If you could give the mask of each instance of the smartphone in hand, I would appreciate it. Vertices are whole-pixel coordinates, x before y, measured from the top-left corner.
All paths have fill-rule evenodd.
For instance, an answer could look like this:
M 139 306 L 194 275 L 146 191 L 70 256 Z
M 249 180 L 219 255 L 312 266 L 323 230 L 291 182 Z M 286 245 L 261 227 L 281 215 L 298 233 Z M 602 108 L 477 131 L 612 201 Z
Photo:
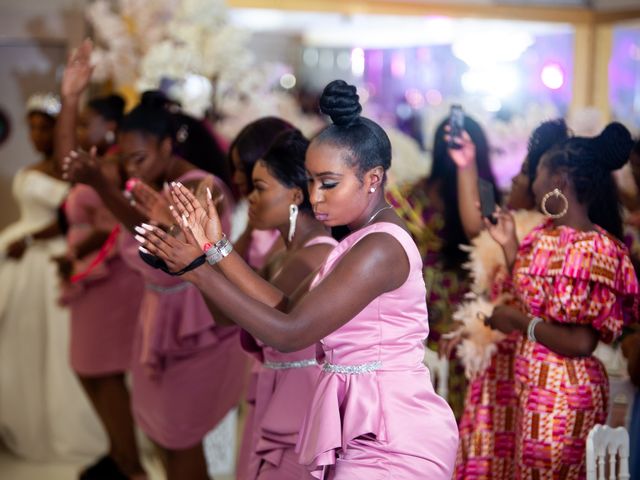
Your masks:
M 460 105 L 452 105 L 451 107 L 449 120 L 448 124 L 450 129 L 449 132 L 449 138 L 448 147 L 451 149 L 460 149 L 461 147 L 460 139 L 464 128 L 464 111 Z
M 493 185 L 489 182 L 481 178 L 478 178 L 478 188 L 480 200 L 481 215 L 488 219 L 494 225 L 498 222 L 494 215 L 496 208 L 495 194 Z

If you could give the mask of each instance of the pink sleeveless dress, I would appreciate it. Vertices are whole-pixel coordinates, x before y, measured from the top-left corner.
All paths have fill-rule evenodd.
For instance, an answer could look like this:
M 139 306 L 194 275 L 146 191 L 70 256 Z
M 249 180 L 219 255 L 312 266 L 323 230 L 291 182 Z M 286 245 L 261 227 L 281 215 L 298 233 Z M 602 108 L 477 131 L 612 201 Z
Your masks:
M 300 433 L 297 449 L 301 463 L 308 466 L 315 477 L 339 480 L 379 480 L 385 479 L 422 480 L 451 479 L 458 442 L 458 430 L 452 411 L 445 401 L 434 392 L 428 371 L 423 364 L 424 341 L 428 334 L 428 319 L 421 257 L 415 244 L 408 233 L 399 226 L 385 222 L 373 224 L 353 233 L 341 241 L 329 256 L 311 288 L 318 285 L 357 242 L 369 234 L 379 232 L 391 235 L 403 246 L 411 265 L 407 281 L 397 289 L 379 296 L 346 324 L 326 337 L 321 342 L 325 362 Z
M 197 287 L 149 266 L 138 255 L 138 244 L 129 233 L 122 240 L 122 254 L 126 261 L 144 276 L 145 287 L 134 345 L 134 360 L 132 364 L 132 405 L 136 422 L 152 440 L 167 449 L 188 449 L 200 443 L 205 435 L 217 425 L 232 407 L 239 402 L 244 385 L 247 357 L 240 345 L 238 327 L 217 327 Z M 184 182 L 203 179 L 208 173 L 197 170 L 192 170 L 177 180 Z M 222 219 L 223 227 L 229 228 L 228 207 Z M 221 181 L 216 184 L 225 194 L 226 199 L 232 198 Z
M 260 462 L 260 458 L 254 452 L 257 437 L 254 433 L 256 394 L 259 373 L 262 369 L 261 363 L 263 360 L 260 348 L 249 334 L 243 331 L 241 335 L 243 346 L 247 348 L 249 353 L 256 354 L 250 357 L 250 371 L 245 399 L 246 405 L 245 422 L 236 464 L 236 474 L 237 480 L 252 480 L 256 477 Z M 276 230 L 253 230 L 251 236 L 251 242 L 245 259 L 250 266 L 256 270 L 262 269 L 266 263 L 269 255 L 275 243 L 280 238 L 280 232 Z
M 261 363 L 257 373 L 254 409 L 252 423 L 245 431 L 245 435 L 251 435 L 248 463 L 242 471 L 242 475 L 238 480 L 299 480 L 312 478 L 307 468 L 299 463 L 295 448 L 302 423 L 313 393 L 320 368 L 316 359 L 316 345 L 295 352 L 283 353 L 263 344 L 243 330 L 242 335 L 242 343 L 246 350 L 257 355 Z M 304 248 L 319 244 L 338 245 L 331 236 L 315 237 L 305 244 Z
M 71 252 L 96 230 L 112 234 L 100 250 L 74 261 L 72 282 L 65 286 L 62 301 L 69 305 L 71 313 L 70 346 L 70 359 L 73 370 L 81 376 L 97 376 L 128 371 L 131 365 L 133 341 L 144 285 L 139 273 L 128 267 L 121 258 L 115 240 L 117 233 L 118 223 L 102 202 L 98 194 L 89 185 L 77 184 L 70 191 L 65 204 L 65 210 L 69 223 L 67 242 Z

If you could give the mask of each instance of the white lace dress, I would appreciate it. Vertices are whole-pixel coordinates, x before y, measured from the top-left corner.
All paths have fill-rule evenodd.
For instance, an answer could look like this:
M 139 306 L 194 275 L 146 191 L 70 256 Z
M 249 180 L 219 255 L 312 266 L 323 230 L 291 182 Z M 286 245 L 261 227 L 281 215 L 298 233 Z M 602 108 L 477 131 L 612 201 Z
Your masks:
M 67 194 L 68 184 L 35 170 L 23 169 L 16 174 L 13 183 L 13 193 L 19 204 L 21 218 L 0 232 L 0 367 L 0 439 L 15 453 L 34 460 L 45 460 L 58 458 L 77 459 L 96 454 L 106 447 L 104 436 L 96 417 L 70 368 L 68 356 L 69 313 L 56 304 L 59 295 L 56 268 L 50 258 L 65 253 L 66 246 L 63 236 L 35 242 L 25 252 L 20 260 L 6 258 L 5 253 L 8 245 L 26 234 L 40 231 L 55 221 L 58 209 Z

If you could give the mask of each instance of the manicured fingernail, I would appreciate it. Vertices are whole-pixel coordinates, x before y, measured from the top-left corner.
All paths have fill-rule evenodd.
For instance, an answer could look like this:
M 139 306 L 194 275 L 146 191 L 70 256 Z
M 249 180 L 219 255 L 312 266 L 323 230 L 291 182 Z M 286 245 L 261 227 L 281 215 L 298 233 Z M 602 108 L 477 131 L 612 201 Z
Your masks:
M 187 226 L 188 225 L 187 218 L 183 213 L 182 218 L 184 226 Z
M 151 254 L 151 252 L 142 246 L 139 246 L 139 250 L 143 252 L 143 253 L 150 254 Z
M 141 224 L 143 228 L 149 231 L 153 231 L 154 229 L 155 228 L 151 225 L 144 223 Z
M 146 239 L 143 237 L 139 235 L 135 235 L 134 238 L 139 242 L 143 244 L 146 243 Z
M 145 229 L 139 226 L 135 226 L 134 229 L 136 232 L 142 235 L 144 235 L 148 232 Z
M 169 207 L 170 211 L 173 211 L 174 209 L 173 205 L 170 205 Z
M 77 158 L 78 154 L 76 151 L 71 151 L 70 154 L 70 156 L 75 158 L 76 156 Z
M 211 191 L 209 187 L 206 188 L 208 198 L 210 199 L 208 200 L 212 200 L 212 195 Z

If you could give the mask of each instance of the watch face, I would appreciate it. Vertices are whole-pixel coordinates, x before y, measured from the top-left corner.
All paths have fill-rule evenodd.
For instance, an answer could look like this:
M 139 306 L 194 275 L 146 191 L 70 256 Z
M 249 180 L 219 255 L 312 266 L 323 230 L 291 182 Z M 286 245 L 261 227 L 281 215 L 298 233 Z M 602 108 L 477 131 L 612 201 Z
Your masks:
M 10 133 L 10 126 L 9 117 L 4 110 L 0 106 L 0 146 L 2 146 L 8 138 Z

